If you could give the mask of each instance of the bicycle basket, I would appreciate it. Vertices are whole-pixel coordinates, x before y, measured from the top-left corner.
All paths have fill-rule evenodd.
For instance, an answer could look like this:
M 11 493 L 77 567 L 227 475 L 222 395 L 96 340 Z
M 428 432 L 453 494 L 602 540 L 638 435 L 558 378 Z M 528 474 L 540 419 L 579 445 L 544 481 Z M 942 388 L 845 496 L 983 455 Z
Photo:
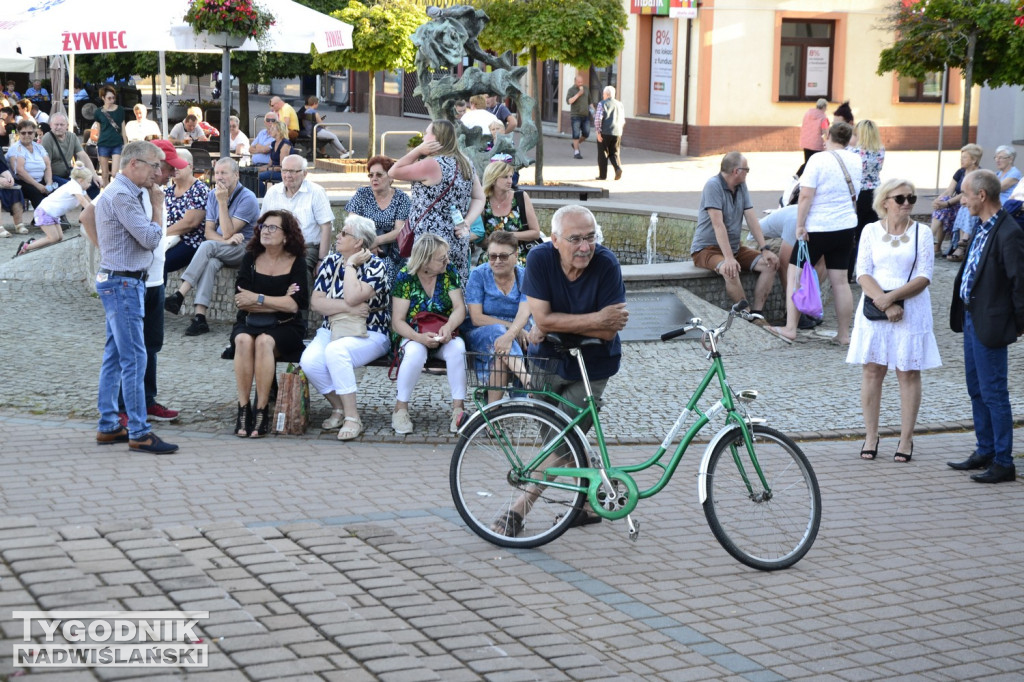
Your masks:
M 558 358 L 526 357 L 519 355 L 504 355 L 491 353 L 466 352 L 467 384 L 470 389 L 483 388 L 491 390 L 508 390 L 511 396 L 550 389 L 553 379 L 558 376 L 556 371 L 559 363 Z

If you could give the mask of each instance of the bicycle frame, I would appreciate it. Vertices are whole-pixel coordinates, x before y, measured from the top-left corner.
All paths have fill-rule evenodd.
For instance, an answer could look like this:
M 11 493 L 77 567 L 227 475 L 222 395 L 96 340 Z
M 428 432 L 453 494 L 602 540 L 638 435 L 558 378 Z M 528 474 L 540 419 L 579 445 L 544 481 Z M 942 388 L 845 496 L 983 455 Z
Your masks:
M 748 457 L 765 494 L 770 495 L 771 491 L 755 455 L 749 419 L 736 407 L 720 355 L 713 342 L 709 355 L 712 364 L 654 455 L 642 463 L 612 467 L 587 372 L 579 349 L 569 350 L 577 360 L 586 389 L 587 396 L 583 408 L 548 390 L 529 392 L 566 406 L 568 422 L 530 462 L 522 462 L 513 446 L 488 418 L 487 411 L 479 405 L 478 392 L 473 395 L 481 414 L 521 483 L 587 493 L 594 511 L 604 518 L 617 519 L 627 516 L 641 499 L 645 499 L 662 491 L 674 474 L 684 454 L 698 433 L 716 416 L 724 410 L 726 414 L 726 425 L 707 447 L 700 471 L 699 493 L 702 503 L 706 496 L 706 462 L 715 444 L 735 426 L 741 430 Z M 600 467 L 544 467 L 539 478 L 535 473 L 556 451 L 575 428 L 583 436 L 580 425 L 587 417 L 591 418 L 600 458 Z M 602 485 L 609 495 L 614 494 L 613 480 L 622 483 L 627 489 L 630 503 L 620 509 L 608 510 L 597 503 L 596 493 Z M 650 488 L 641 491 L 630 474 L 646 470 L 654 466 L 662 468 L 661 476 Z M 697 404 L 716 377 L 723 395 L 708 411 L 702 411 Z M 733 459 L 750 495 L 756 494 L 738 449 L 733 447 Z M 684 424 L 695 413 L 698 419 L 686 431 L 677 447 L 667 462 L 662 461 Z M 533 398 L 525 401 L 552 410 L 556 409 L 552 404 Z M 587 485 L 576 485 L 562 481 L 561 477 L 585 479 Z M 511 398 L 500 402 L 524 402 L 524 399 Z

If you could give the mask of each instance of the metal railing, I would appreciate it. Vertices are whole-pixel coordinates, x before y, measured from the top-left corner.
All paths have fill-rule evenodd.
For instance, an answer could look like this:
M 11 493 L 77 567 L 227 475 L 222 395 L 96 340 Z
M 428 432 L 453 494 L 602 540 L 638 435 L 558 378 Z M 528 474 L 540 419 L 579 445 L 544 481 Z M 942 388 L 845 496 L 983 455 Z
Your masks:
M 390 131 L 386 131 L 380 135 L 380 154 L 387 155 L 386 148 L 386 138 L 390 135 L 406 135 L 410 137 L 423 134 L 421 130 L 407 131 L 397 131 L 394 130 Z M 399 158 L 405 155 L 403 153 L 393 158 Z
M 352 145 L 353 137 L 353 129 L 351 124 L 346 122 L 322 122 L 314 125 L 311 143 L 313 147 L 312 152 L 312 164 L 315 168 L 317 149 L 316 134 L 318 129 L 323 128 L 329 129 L 332 127 L 344 126 L 348 128 L 348 144 L 346 148 L 347 151 L 353 151 Z

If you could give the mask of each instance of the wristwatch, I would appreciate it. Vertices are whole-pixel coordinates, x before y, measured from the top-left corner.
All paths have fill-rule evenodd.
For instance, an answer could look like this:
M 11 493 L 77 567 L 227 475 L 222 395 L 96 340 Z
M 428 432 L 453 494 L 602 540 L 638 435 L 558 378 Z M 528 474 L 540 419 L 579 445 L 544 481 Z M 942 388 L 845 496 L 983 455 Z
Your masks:
M 264 303 L 265 297 L 263 294 L 259 294 L 257 298 L 257 304 L 261 307 Z

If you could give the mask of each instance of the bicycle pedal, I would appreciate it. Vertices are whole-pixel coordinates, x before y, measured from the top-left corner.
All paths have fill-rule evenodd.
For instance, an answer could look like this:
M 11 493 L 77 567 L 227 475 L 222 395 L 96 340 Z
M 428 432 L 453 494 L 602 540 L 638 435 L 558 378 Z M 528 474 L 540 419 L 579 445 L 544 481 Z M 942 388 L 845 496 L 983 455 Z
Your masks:
M 629 539 L 635 542 L 639 539 L 639 522 L 633 520 L 631 515 L 627 515 L 626 518 L 629 529 L 628 534 Z

